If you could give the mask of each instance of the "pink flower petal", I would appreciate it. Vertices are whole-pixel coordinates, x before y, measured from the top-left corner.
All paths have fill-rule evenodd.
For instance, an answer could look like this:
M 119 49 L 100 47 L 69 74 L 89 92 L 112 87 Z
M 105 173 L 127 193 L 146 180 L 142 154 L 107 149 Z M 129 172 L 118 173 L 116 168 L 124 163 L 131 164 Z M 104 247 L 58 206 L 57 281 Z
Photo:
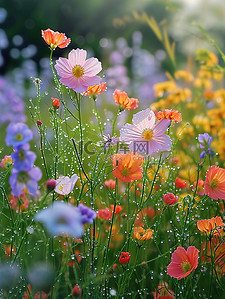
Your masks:
M 161 119 L 155 126 L 153 130 L 154 134 L 154 136 L 156 136 L 164 134 L 168 127 L 170 123 L 170 120 L 168 119 Z
M 153 152 L 166 151 L 170 151 L 171 149 L 172 142 L 169 136 L 164 134 L 163 135 L 154 137 L 153 138 L 149 143 L 149 144 L 153 150 Z
M 97 58 L 90 58 L 88 59 L 87 59 L 83 67 L 84 67 L 85 71 L 85 75 L 90 76 L 94 76 L 99 73 L 102 69 L 101 62 L 99 62 Z
M 152 129 L 155 123 L 155 113 L 148 108 L 144 110 L 139 112 L 134 115 L 132 121 L 134 125 L 136 125 L 142 132 L 145 129 Z
M 76 89 L 78 85 L 78 80 L 73 76 L 69 77 L 64 77 L 60 79 L 60 82 L 66 86 L 67 86 L 75 90 L 76 90 Z
M 121 128 L 120 133 L 120 141 L 124 142 L 128 142 L 138 139 L 142 140 L 142 134 L 141 136 L 142 131 L 137 127 L 131 124 L 126 124 Z
M 69 54 L 68 56 L 69 62 L 72 68 L 77 65 L 79 65 L 83 67 L 84 66 L 87 54 L 88 53 L 84 50 L 82 49 L 78 49 L 74 50 L 74 48 Z
M 72 75 L 72 70 L 70 65 L 68 59 L 64 58 L 59 58 L 56 62 L 55 69 L 56 69 L 59 76 L 64 77 L 68 77 Z

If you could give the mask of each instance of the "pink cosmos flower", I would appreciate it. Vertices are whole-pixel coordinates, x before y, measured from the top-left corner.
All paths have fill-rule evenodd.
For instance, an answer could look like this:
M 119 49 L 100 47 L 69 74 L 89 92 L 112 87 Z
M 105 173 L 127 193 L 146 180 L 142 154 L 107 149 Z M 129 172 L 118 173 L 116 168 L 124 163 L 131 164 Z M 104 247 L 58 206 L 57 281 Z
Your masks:
M 135 152 L 144 152 L 148 155 L 152 155 L 152 153 L 160 152 L 165 151 L 170 151 L 171 147 L 171 140 L 168 135 L 164 134 L 168 127 L 170 123 L 170 119 L 163 119 L 159 121 L 155 125 L 155 115 L 153 111 L 148 108 L 148 109 L 141 111 L 134 115 L 132 120 L 133 124 L 126 124 L 121 128 L 120 133 L 120 141 L 127 143 L 129 143 L 129 147 L 130 151 Z
M 179 279 L 181 279 L 189 275 L 192 271 L 196 269 L 198 265 L 198 257 L 199 251 L 196 247 L 192 246 L 188 246 L 187 251 L 182 247 L 180 246 L 173 252 L 172 256 L 171 261 L 167 268 L 167 274 L 172 277 Z
M 90 58 L 86 60 L 87 54 L 86 50 L 80 49 L 73 50 L 68 54 L 68 59 L 60 57 L 56 62 L 55 68 L 57 72 L 60 77 L 60 82 L 65 85 L 77 92 L 81 93 L 87 91 L 88 87 L 100 83 L 101 79 L 99 76 L 96 76 L 102 69 L 101 63 L 99 62 L 97 58 Z

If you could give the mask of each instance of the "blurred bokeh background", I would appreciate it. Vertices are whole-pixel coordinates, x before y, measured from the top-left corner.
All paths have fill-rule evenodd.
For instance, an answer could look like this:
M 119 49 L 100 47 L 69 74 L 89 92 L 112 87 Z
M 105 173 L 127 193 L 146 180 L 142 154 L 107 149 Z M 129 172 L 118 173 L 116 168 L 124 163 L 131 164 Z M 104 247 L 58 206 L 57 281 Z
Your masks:
M 109 87 L 125 89 L 129 93 L 149 100 L 151 92 L 151 86 L 157 81 L 163 80 L 163 70 L 171 71 L 172 67 L 164 48 L 147 23 L 136 19 L 134 13 L 142 14 L 144 12 L 149 16 L 153 16 L 160 27 L 166 28 L 170 40 L 176 42 L 176 63 L 184 68 L 188 55 L 193 55 L 196 49 L 205 47 L 210 48 L 209 42 L 205 40 L 200 31 L 194 26 L 193 22 L 197 22 L 208 31 L 223 49 L 225 36 L 224 27 L 225 20 L 224 16 L 225 4 L 224 0 L 132 0 L 64 0 L 9 0 L 0 0 L 0 67 L 1 75 L 9 78 L 20 96 L 32 96 L 32 89 L 29 93 L 30 81 L 30 76 L 44 78 L 46 82 L 50 82 L 51 75 L 48 62 L 49 49 L 41 37 L 41 29 L 51 28 L 56 31 L 63 32 L 73 40 L 69 48 L 64 50 L 58 49 L 54 52 L 54 57 L 66 55 L 69 50 L 77 47 L 87 49 L 90 56 L 94 55 L 103 62 L 103 68 Z

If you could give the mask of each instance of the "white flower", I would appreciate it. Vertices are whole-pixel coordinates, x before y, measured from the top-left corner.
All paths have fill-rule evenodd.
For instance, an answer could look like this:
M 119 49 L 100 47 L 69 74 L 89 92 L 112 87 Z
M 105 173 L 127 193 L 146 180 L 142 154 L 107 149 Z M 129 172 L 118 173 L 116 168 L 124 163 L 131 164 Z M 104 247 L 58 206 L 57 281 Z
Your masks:
M 75 174 L 70 178 L 67 176 L 62 176 L 58 179 L 56 181 L 56 186 L 54 190 L 56 192 L 61 195 L 68 195 L 73 189 L 75 185 L 78 178 L 79 177 Z

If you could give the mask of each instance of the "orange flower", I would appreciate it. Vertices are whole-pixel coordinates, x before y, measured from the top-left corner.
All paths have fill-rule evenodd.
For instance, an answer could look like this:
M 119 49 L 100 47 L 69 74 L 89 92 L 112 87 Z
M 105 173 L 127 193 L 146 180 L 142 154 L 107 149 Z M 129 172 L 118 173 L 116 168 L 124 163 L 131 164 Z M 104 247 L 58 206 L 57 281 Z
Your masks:
M 218 235 L 223 229 L 224 224 L 222 218 L 217 216 L 210 219 L 199 220 L 197 223 L 197 226 L 200 231 L 208 235 L 208 234 L 212 233 L 214 235 Z
M 115 210 L 115 216 L 117 214 L 123 209 L 122 206 L 118 205 L 116 205 Z M 114 209 L 114 205 L 110 205 L 111 210 L 113 211 Z
M 60 105 L 59 99 L 51 97 L 51 98 L 53 102 L 52 103 L 54 108 L 57 109 L 61 106 Z
M 178 123 L 182 121 L 182 118 L 181 113 L 178 112 L 178 111 L 171 109 L 172 110 L 167 109 L 158 112 L 156 108 L 155 112 L 155 116 L 156 116 L 158 120 L 163 119 L 167 119 L 174 120 L 175 123 Z
M 139 100 L 135 98 L 129 98 L 126 92 L 123 92 L 119 90 L 115 90 L 113 94 L 114 101 L 119 105 L 120 105 L 122 111 L 124 109 L 132 110 L 136 109 L 138 106 Z
M 14 245 L 13 248 L 10 244 L 9 246 L 3 245 L 5 250 L 5 256 L 7 257 L 11 257 L 11 254 L 15 254 L 16 250 L 16 248 Z
M 53 30 L 49 29 L 45 30 L 42 30 L 42 36 L 45 41 L 50 47 L 53 51 L 56 47 L 63 48 L 64 48 L 68 46 L 71 40 L 69 39 L 71 38 L 67 38 L 64 33 L 54 32 Z
M 177 177 L 175 181 L 175 185 L 177 189 L 178 188 L 182 189 L 186 187 L 187 187 L 187 182 L 184 180 L 178 177 Z
M 214 166 L 210 166 L 206 174 L 205 184 L 204 189 L 205 187 L 205 194 L 206 194 L 213 199 L 217 200 L 220 199 L 224 199 L 225 201 L 225 169 L 217 167 L 218 166 L 212 165 Z
M 143 175 L 142 176 L 143 169 L 141 166 L 144 160 L 144 157 L 135 153 L 128 153 L 126 154 L 114 154 L 112 158 L 113 169 L 114 168 L 115 168 L 112 173 L 114 177 L 124 182 L 132 182 L 132 181 L 141 179 Z
M 102 82 L 104 83 L 93 85 L 94 86 L 89 86 L 87 90 L 88 91 L 86 91 L 82 94 L 86 96 L 88 95 L 92 97 L 96 97 L 97 94 L 99 94 L 103 93 L 106 89 L 106 82 Z
M 139 226 L 138 227 L 134 227 L 134 232 L 133 232 L 135 239 L 139 240 L 137 241 L 142 241 L 149 240 L 152 236 L 154 232 L 155 231 L 149 228 L 146 230 Z

